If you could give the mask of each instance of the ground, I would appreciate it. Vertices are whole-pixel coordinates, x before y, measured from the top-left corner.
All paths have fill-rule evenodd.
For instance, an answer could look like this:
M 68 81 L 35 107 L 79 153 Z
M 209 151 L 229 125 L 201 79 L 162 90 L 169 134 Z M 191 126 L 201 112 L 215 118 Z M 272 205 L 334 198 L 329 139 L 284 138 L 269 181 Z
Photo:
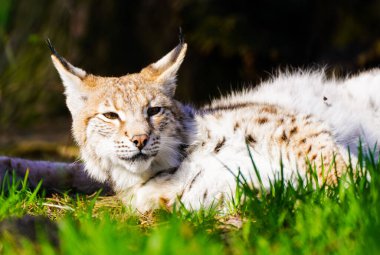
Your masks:
M 1 187 L 0 200 L 0 233 L 0 254 L 125 254 L 129 252 L 136 254 L 282 254 L 345 254 L 349 253 L 370 254 L 377 253 L 380 247 L 378 240 L 380 232 L 380 164 L 371 157 L 360 158 L 363 168 L 359 164 L 355 176 L 352 169 L 334 186 L 317 186 L 312 177 L 297 187 L 277 180 L 270 191 L 252 189 L 244 180 L 227 214 L 214 209 L 191 212 L 186 210 L 179 205 L 172 211 L 159 210 L 151 214 L 139 215 L 126 208 L 114 197 L 102 197 L 97 193 L 90 196 L 75 194 L 59 194 L 45 195 L 41 189 L 32 190 L 28 188 L 26 179 L 15 181 L 4 180 Z

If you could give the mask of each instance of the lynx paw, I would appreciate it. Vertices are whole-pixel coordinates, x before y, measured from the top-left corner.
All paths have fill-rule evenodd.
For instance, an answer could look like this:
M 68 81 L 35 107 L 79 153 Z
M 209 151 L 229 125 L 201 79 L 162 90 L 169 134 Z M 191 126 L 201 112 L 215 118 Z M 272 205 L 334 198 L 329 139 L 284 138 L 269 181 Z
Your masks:
M 157 189 L 153 187 L 141 187 L 135 191 L 131 201 L 130 202 L 131 207 L 140 213 L 146 213 L 146 212 L 161 208 L 170 211 L 174 203 L 176 198 L 175 193 L 171 194 L 169 192 L 165 192 L 161 189 Z

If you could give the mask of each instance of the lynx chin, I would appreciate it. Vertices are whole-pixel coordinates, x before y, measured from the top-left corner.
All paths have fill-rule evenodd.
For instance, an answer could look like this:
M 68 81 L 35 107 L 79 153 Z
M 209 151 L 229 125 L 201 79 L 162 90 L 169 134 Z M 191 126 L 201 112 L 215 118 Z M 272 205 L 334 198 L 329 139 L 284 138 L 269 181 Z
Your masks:
M 326 79 L 323 71 L 312 72 L 302 71 L 291 73 L 281 73 L 252 89 L 237 92 L 213 101 L 205 107 L 197 109 L 184 105 L 174 99 L 177 72 L 185 56 L 187 44 L 181 41 L 180 44 L 158 61 L 144 68 L 140 72 L 119 77 L 103 77 L 90 74 L 72 65 L 58 54 L 50 44 L 52 60 L 63 82 L 67 99 L 67 105 L 72 115 L 72 129 L 88 174 L 99 181 L 110 183 L 126 205 L 143 212 L 162 206 L 170 208 L 178 199 L 188 208 L 193 210 L 218 204 L 222 209 L 234 195 L 237 183 L 235 178 L 238 174 L 251 181 L 253 186 L 259 186 L 259 180 L 252 163 L 252 158 L 260 174 L 263 185 L 268 188 L 272 180 L 280 176 L 280 161 L 283 166 L 283 174 L 286 181 L 297 182 L 299 176 L 305 178 L 308 174 L 308 162 L 316 168 L 319 183 L 333 184 L 346 168 L 348 161 L 347 148 L 350 148 L 354 161 L 360 139 L 365 146 L 373 148 L 380 137 L 380 70 L 374 70 L 341 80 Z

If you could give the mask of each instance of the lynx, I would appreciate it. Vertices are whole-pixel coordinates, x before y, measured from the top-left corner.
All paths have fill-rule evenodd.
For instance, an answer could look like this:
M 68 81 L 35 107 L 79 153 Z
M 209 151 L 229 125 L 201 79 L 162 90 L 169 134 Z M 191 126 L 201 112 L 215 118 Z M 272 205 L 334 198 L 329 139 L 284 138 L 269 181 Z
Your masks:
M 285 181 L 297 182 L 299 176 L 307 178 L 309 163 L 316 168 L 319 182 L 333 184 L 346 168 L 348 163 L 347 147 L 351 148 L 354 158 L 360 136 L 370 146 L 374 146 L 380 135 L 379 97 L 375 97 L 380 89 L 380 71 L 377 70 L 344 80 L 327 80 L 322 72 L 297 72 L 293 74 L 281 74 L 253 89 L 233 93 L 223 98 L 215 100 L 205 107 L 198 109 L 182 104 L 174 99 L 177 72 L 185 56 L 187 44 L 182 41 L 173 50 L 156 62 L 144 68 L 140 72 L 119 77 L 103 77 L 90 74 L 74 66 L 58 54 L 51 45 L 53 63 L 63 81 L 68 107 L 73 118 L 72 127 L 73 135 L 79 146 L 86 170 L 90 176 L 97 180 L 110 183 L 126 205 L 143 212 L 163 206 L 170 208 L 178 199 L 186 208 L 196 210 L 216 203 L 223 208 L 235 194 L 238 174 L 251 182 L 254 187 L 262 184 L 268 189 L 272 180 L 282 174 Z M 367 86 L 368 94 L 358 86 Z M 254 166 L 259 170 L 259 176 L 255 173 Z

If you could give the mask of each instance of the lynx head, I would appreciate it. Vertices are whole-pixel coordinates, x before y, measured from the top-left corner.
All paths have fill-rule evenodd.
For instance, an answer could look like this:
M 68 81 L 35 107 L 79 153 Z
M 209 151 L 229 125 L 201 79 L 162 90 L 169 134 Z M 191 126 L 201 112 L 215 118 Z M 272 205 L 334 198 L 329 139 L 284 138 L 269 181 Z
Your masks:
M 173 99 L 176 86 L 176 74 L 184 58 L 187 47 L 183 42 L 158 61 L 144 68 L 140 72 L 119 77 L 103 77 L 90 74 L 79 68 L 73 66 L 58 54 L 48 41 L 52 53 L 51 58 L 64 84 L 67 104 L 73 119 L 72 128 L 75 140 L 81 148 L 81 153 L 88 170 L 93 177 L 103 181 L 111 176 L 115 179 L 113 171 L 117 169 L 133 175 L 149 176 L 155 171 L 177 166 L 180 158 L 179 146 L 187 141 L 182 121 L 184 113 L 180 104 Z

